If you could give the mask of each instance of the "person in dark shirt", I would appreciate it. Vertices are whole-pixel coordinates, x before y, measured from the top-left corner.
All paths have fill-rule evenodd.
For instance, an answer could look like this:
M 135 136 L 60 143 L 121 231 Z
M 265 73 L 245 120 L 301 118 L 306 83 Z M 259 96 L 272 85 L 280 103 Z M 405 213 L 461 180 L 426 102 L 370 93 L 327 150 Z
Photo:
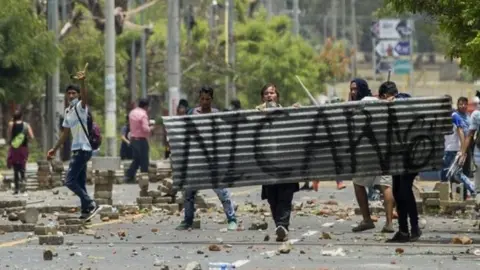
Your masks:
M 416 201 L 413 192 L 413 183 L 418 173 L 404 173 L 397 175 L 392 175 L 393 179 L 393 193 L 397 208 L 399 229 L 391 239 L 387 240 L 387 242 L 416 242 L 421 236 L 421 231 L 418 222 L 418 213 Z M 406 93 L 399 93 L 396 84 L 390 80 L 381 84 L 379 91 L 379 95 L 387 100 L 393 101 L 397 99 L 403 99 L 412 97 Z M 410 218 L 410 230 L 409 232 L 408 220 Z
M 8 128 L 9 142 L 10 146 L 7 161 L 7 165 L 9 168 L 13 167 L 14 173 L 14 179 L 15 189 L 14 194 L 18 194 L 20 190 L 22 192 L 25 190 L 20 189 L 21 181 L 23 186 L 25 179 L 25 175 L 26 165 L 28 158 L 29 151 L 28 150 L 28 137 L 30 137 L 33 141 L 34 137 L 33 132 L 31 127 L 28 123 L 23 121 L 23 115 L 21 111 L 16 111 L 14 115 L 13 120 L 8 124 Z

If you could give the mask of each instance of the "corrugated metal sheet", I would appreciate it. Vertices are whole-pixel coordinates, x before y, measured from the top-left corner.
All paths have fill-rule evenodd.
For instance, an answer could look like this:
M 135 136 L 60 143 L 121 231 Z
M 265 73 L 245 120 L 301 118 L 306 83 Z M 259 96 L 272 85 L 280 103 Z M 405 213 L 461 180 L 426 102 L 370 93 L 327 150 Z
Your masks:
M 414 98 L 392 102 L 383 101 L 353 102 L 312 107 L 271 109 L 262 112 L 254 110 L 178 117 L 163 117 L 168 135 L 172 157 L 174 189 L 192 188 L 200 190 L 221 187 L 234 187 L 267 184 L 297 182 L 308 180 L 329 180 L 339 177 L 370 176 L 441 169 L 444 146 L 444 135 L 452 133 L 451 114 L 452 110 L 450 97 L 430 97 L 426 98 Z

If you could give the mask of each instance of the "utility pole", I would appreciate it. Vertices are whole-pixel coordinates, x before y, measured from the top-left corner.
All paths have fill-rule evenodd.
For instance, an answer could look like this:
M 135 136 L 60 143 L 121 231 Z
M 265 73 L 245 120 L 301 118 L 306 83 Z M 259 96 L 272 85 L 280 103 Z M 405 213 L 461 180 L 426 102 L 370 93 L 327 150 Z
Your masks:
M 342 39 L 345 40 L 346 40 L 346 0 L 342 0 L 341 4 L 342 16 L 342 29 L 341 31 L 342 35 Z
M 273 3 L 272 1 L 274 0 L 265 0 L 265 7 L 267 11 L 267 17 L 269 21 L 273 16 Z
M 46 98 L 47 124 L 48 129 L 47 136 L 47 147 L 45 148 L 52 149 L 58 139 L 59 135 L 59 114 L 57 106 L 57 97 L 59 93 L 60 75 L 59 68 L 60 60 L 55 58 L 56 67 L 52 75 L 48 77 Z M 55 38 L 55 42 L 58 43 L 58 23 L 59 17 L 58 10 L 59 4 L 58 0 L 48 0 L 47 12 L 48 14 L 48 29 L 54 32 Z
M 147 96 L 147 81 L 146 74 L 147 76 L 146 55 L 146 33 L 144 29 L 142 34 L 141 41 L 141 82 L 142 94 L 142 98 L 146 98 Z M 142 27 L 145 23 L 145 18 L 144 11 L 141 11 L 140 19 Z M 141 0 L 141 5 L 145 4 L 145 0 Z
M 105 124 L 107 148 L 106 155 L 112 157 L 116 157 L 117 153 L 116 136 L 117 138 L 116 125 L 116 88 L 115 51 L 116 39 L 115 26 L 114 9 L 115 7 L 114 0 L 105 0 L 105 78 L 105 109 L 106 115 L 105 120 Z
M 337 27 L 338 9 L 338 1 L 336 0 L 332 0 L 332 37 L 335 41 L 337 37 Z
M 300 13 L 299 6 L 299 0 L 293 0 L 293 16 L 294 20 L 293 29 L 294 35 L 299 36 L 300 30 L 299 13 Z
M 227 0 L 225 4 L 226 4 L 225 9 L 225 20 L 226 18 L 225 27 L 225 37 L 227 41 L 226 43 L 225 54 L 226 62 L 230 74 L 233 70 L 235 65 L 235 44 L 233 39 L 234 35 L 233 31 L 234 31 L 233 27 L 234 21 L 234 0 Z M 226 80 L 225 105 L 228 106 L 230 101 L 232 97 L 236 99 L 236 93 L 235 84 L 233 80 L 233 76 L 227 73 Z
M 130 99 L 131 105 L 135 103 L 137 99 L 137 90 L 136 85 L 137 87 L 136 70 L 136 42 L 134 39 L 131 44 L 130 54 L 131 64 L 129 68 L 130 68 L 130 95 L 131 101 Z M 129 0 L 128 3 L 128 9 L 130 10 L 134 8 L 136 0 Z M 133 21 L 134 17 L 132 16 L 131 20 Z
M 215 45 L 216 37 L 216 14 L 217 4 L 216 0 L 213 0 L 210 6 L 209 22 L 210 36 L 210 44 L 213 48 L 214 43 Z
M 178 0 L 168 0 L 168 35 L 167 52 L 168 74 L 169 115 L 175 115 L 177 106 L 180 98 L 180 27 L 180 9 Z
M 357 35 L 356 14 L 356 7 L 355 2 L 357 0 L 351 0 L 351 25 L 352 45 L 352 66 L 351 68 L 352 72 L 352 76 L 355 78 L 357 75 L 357 45 L 358 47 L 357 40 Z
M 61 0 L 62 7 L 61 11 L 62 9 L 61 18 L 62 22 L 65 23 L 67 20 L 67 0 Z

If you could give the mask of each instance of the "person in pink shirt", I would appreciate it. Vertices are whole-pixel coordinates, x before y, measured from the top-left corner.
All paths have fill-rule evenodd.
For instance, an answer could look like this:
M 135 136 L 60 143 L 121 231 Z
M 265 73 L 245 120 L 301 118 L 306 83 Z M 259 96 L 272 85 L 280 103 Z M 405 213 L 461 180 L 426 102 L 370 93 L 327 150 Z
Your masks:
M 149 101 L 146 99 L 140 99 L 138 103 L 138 107 L 132 110 L 129 114 L 130 138 L 130 145 L 132 149 L 132 153 L 133 159 L 125 177 L 125 183 L 134 183 L 137 170 L 140 168 L 141 173 L 147 173 L 149 164 L 149 148 L 148 139 L 151 132 L 151 128 L 147 111 L 149 106 Z

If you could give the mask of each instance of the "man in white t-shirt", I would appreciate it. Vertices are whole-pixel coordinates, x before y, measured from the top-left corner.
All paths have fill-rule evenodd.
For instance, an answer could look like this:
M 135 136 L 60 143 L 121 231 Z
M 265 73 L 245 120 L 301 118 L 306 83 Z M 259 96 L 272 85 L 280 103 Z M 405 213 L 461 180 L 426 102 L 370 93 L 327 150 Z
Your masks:
M 82 82 L 81 88 L 74 85 L 67 86 L 66 92 L 70 105 L 65 111 L 63 125 L 63 131 L 61 136 L 54 148 L 49 150 L 47 154 L 48 159 L 54 158 L 56 152 L 68 137 L 71 132 L 72 138 L 72 148 L 71 146 L 72 155 L 64 184 L 74 193 L 79 197 L 81 204 L 81 214 L 80 218 L 88 222 L 99 212 L 100 208 L 88 194 L 86 187 L 86 177 L 87 163 L 90 159 L 92 155 L 92 148 L 86 132 L 88 116 L 87 97 L 87 92 L 85 84 L 85 72 L 77 72 L 76 78 Z
M 392 190 L 392 177 L 388 175 L 382 176 L 353 177 L 353 181 L 355 193 L 363 219 L 357 226 L 352 229 L 353 232 L 359 232 L 375 228 L 374 222 L 371 217 L 366 189 L 370 187 L 378 188 L 382 193 L 384 197 L 384 206 L 386 214 L 386 223 L 381 232 L 388 233 L 393 233 L 394 231 L 392 220 L 393 220 L 393 216 L 394 200 Z M 378 100 L 378 98 L 373 97 L 366 81 L 362 79 L 353 79 L 350 84 L 350 100 L 355 101 L 371 101 Z

